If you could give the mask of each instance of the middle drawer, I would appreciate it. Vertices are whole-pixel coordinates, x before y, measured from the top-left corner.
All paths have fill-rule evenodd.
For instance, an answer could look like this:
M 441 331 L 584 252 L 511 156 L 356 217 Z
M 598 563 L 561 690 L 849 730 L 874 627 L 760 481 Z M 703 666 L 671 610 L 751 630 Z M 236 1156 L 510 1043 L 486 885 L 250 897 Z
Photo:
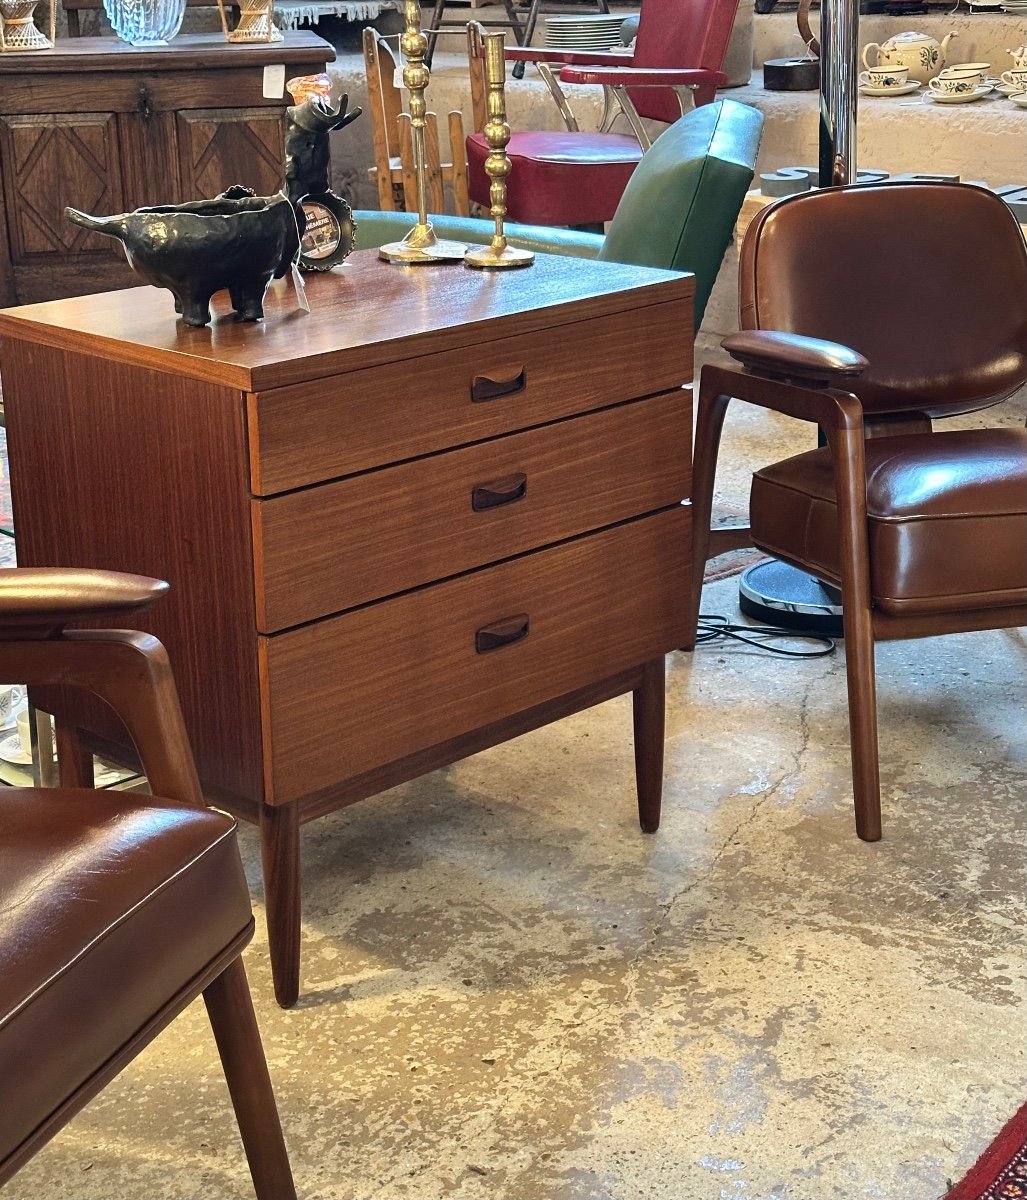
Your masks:
M 269 500 L 252 500 L 257 629 L 271 633 L 676 503 L 689 495 L 691 416 L 689 390 L 680 390 Z

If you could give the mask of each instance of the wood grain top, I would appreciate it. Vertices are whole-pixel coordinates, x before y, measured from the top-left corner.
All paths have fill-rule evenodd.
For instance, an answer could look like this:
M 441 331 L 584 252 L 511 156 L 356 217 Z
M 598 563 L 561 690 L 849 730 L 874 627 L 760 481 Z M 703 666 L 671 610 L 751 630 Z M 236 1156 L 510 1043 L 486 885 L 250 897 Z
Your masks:
M 33 75 L 90 71 L 188 70 L 210 66 L 213 59 L 225 67 L 260 66 L 277 63 L 308 62 L 314 57 L 326 63 L 334 61 L 336 56 L 332 45 L 309 31 L 293 31 L 283 34 L 283 41 L 275 43 L 228 43 L 221 32 L 178 35 L 165 47 L 134 47 L 114 37 L 60 38 L 52 49 L 0 55 L 0 76 L 30 71 Z
M 177 321 L 169 291 L 145 287 L 25 306 L 0 312 L 0 334 L 255 392 L 523 333 L 662 302 L 689 299 L 695 291 L 692 275 L 541 254 L 527 271 L 477 272 L 456 264 L 403 267 L 380 262 L 374 250 L 359 252 L 330 273 L 305 276 L 311 313 L 300 310 L 290 281 L 276 281 L 269 290 L 262 323 L 238 323 L 231 315 L 226 291 L 215 296 L 213 325 L 195 330 Z

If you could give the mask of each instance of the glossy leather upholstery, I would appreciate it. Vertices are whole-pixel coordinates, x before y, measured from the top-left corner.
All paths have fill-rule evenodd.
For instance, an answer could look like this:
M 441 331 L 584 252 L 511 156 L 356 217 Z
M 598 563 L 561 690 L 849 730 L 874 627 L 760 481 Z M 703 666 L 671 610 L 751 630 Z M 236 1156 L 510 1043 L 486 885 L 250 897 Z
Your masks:
M 1002 428 L 984 431 L 945 430 L 934 433 L 925 446 L 922 434 L 896 435 L 871 439 L 865 446 L 866 499 L 871 591 L 878 611 L 896 616 L 1027 605 L 1027 430 Z M 754 473 L 750 508 L 754 542 L 776 556 L 796 563 L 820 578 L 841 582 L 837 506 L 831 454 L 817 449 L 762 469 Z
M 259 1200 L 294 1200 L 295 1193 L 240 956 L 254 925 L 232 818 L 203 806 L 166 655 L 154 637 L 119 631 L 63 631 L 67 621 L 120 619 L 149 605 L 168 589 L 158 581 L 102 571 L 0 570 L 0 661 L 4 676 L 30 684 L 84 685 L 112 704 L 126 722 L 156 797 L 72 787 L 4 790 L 0 828 L 0 1184 L 9 1178 L 186 1006 L 202 993 L 211 1017 Z M 91 769 L 63 750 L 71 744 L 62 739 L 61 781 L 84 783 Z
M 515 131 L 506 149 L 512 163 L 508 182 L 507 209 L 513 219 L 543 225 L 559 226 L 601 224 L 611 219 L 626 186 L 642 157 L 643 151 L 634 136 L 617 133 L 576 133 L 565 131 Z M 489 148 L 482 133 L 473 133 L 466 140 L 469 198 L 488 210 L 490 181 L 484 170 Z
M 750 542 L 842 588 L 857 831 L 867 841 L 881 836 L 873 641 L 1027 624 L 1027 429 L 1007 427 L 933 431 L 932 419 L 993 406 L 1027 383 L 1027 247 L 1013 214 L 998 196 L 973 184 L 898 184 L 821 190 L 770 205 L 752 222 L 740 258 L 740 310 L 744 332 L 724 341 L 739 368 L 705 367 L 701 378 L 696 446 L 695 521 L 696 621 L 703 564 L 719 547 L 709 523 L 716 453 L 727 404 L 733 396 L 819 424 L 828 444 L 756 471 L 750 497 Z M 916 280 L 916 286 L 881 287 L 881 279 Z
M 11 790 L 3 795 L 5 853 L 0 888 L 4 970 L 0 977 L 0 1079 L 17 1082 L 17 1102 L 0 1105 L 0 1162 L 9 1157 L 62 1107 L 70 1092 L 82 1087 L 148 1023 L 172 997 L 239 941 L 248 939 L 252 921 L 231 819 L 219 813 L 103 792 L 64 789 L 43 798 L 35 790 Z M 209 919 L 196 921 L 197 896 L 209 903 Z M 7 848 L 16 831 L 17 843 Z
M 719 100 L 689 113 L 661 134 L 636 171 L 618 207 L 605 239 L 600 235 L 512 223 L 505 227 L 510 244 L 537 251 L 694 272 L 696 279 L 695 323 L 698 328 L 742 203 L 752 179 L 763 126 L 763 115 L 757 110 L 730 100 Z M 402 237 L 415 220 L 409 213 L 356 212 L 358 247 L 379 246 Z M 437 235 L 479 245 L 489 242 L 495 229 L 492 221 L 432 217 Z

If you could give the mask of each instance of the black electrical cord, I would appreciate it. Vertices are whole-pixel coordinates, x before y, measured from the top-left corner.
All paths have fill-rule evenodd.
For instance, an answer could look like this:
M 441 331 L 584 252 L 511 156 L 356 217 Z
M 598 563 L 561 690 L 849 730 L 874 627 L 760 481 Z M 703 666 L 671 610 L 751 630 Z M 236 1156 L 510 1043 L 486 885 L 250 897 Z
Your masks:
M 836 648 L 835 640 L 823 634 L 796 631 L 780 627 L 767 625 L 740 625 L 729 623 L 726 617 L 714 614 L 700 614 L 696 642 L 696 646 L 724 639 L 738 641 L 777 656 L 797 658 L 817 658 L 833 654 Z M 778 641 L 803 641 L 819 644 L 819 649 L 795 650 L 772 644 Z

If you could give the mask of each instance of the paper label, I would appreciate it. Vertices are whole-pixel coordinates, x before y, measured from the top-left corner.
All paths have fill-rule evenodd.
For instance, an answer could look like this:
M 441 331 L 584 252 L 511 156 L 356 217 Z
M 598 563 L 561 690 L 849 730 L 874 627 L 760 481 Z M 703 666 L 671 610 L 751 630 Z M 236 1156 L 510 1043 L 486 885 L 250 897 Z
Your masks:
M 286 69 L 284 64 L 270 64 L 264 67 L 263 76 L 263 97 L 269 99 L 281 99 L 285 93 L 285 81 Z

